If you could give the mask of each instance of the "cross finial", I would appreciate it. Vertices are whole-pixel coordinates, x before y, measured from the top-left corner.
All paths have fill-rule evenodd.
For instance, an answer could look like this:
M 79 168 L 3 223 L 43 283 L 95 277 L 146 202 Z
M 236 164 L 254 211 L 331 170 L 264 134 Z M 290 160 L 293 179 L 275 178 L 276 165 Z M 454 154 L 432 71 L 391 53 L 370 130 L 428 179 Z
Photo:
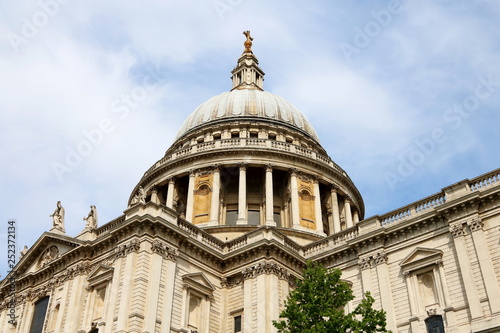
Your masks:
M 243 33 L 246 37 L 247 38 L 245 42 L 244 43 L 245 48 L 244 52 L 248 52 L 252 53 L 252 50 L 251 50 L 253 38 L 250 35 L 250 31 L 248 30 L 246 31 L 243 32 Z

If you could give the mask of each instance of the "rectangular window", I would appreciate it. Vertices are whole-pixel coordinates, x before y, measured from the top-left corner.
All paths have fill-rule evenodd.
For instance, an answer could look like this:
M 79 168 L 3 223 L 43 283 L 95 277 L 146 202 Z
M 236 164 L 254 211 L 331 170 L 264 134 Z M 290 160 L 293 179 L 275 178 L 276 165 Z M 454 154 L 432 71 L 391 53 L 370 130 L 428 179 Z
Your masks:
M 242 316 L 240 315 L 234 317 L 234 333 L 237 333 L 241 332 L 242 326 Z
M 258 210 L 248 210 L 248 224 L 251 225 L 260 225 L 260 211 Z
M 238 217 L 238 213 L 237 210 L 228 210 L 226 213 L 226 225 L 236 225 Z
M 274 212 L 273 215 L 274 222 L 275 222 L 277 227 L 281 227 L 281 216 L 280 212 Z
M 48 305 L 49 301 L 49 297 L 48 296 L 39 300 L 35 303 L 35 307 L 33 317 L 31 323 L 30 332 L 28 333 L 41 333 L 43 329 L 45 319 Z

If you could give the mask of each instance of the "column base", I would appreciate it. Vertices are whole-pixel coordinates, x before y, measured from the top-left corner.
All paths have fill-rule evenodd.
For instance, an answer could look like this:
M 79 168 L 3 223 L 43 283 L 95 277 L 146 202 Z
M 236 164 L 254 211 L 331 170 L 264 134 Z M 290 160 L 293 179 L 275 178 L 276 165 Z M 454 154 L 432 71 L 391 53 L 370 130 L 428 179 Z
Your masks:
M 273 220 L 266 220 L 266 226 L 277 226 L 277 223 Z

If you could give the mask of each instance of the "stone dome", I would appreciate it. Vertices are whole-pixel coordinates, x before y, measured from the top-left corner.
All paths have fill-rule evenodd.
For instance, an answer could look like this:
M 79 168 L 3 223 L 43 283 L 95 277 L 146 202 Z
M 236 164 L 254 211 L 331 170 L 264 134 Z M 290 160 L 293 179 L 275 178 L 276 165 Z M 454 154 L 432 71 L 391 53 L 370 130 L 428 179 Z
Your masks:
M 177 138 L 181 137 L 192 129 L 197 128 L 208 123 L 223 120 L 227 121 L 230 118 L 251 118 L 249 117 L 263 118 L 284 124 L 300 130 L 311 137 L 319 143 L 319 139 L 314 129 L 309 122 L 301 112 L 289 102 L 282 98 L 266 91 L 262 91 L 254 89 L 236 89 L 213 97 L 198 107 L 186 120 L 178 133 Z

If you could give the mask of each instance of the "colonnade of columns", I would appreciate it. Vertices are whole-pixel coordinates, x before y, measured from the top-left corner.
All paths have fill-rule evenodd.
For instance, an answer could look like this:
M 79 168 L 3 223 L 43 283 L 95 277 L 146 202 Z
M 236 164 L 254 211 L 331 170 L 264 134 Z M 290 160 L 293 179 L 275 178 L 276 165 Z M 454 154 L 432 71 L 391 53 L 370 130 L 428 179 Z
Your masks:
M 346 196 L 339 197 L 338 189 L 332 185 L 330 191 L 328 218 L 328 226 L 330 234 L 352 227 L 359 221 L 359 215 L 357 210 L 351 208 L 351 200 Z M 238 176 L 239 180 L 238 193 L 238 215 L 237 224 L 247 224 L 247 165 L 242 163 L 238 165 Z M 290 227 L 297 229 L 301 229 L 301 220 L 299 204 L 298 174 L 296 170 L 291 170 L 289 179 L 291 208 L 290 213 Z M 265 166 L 265 225 L 276 226 L 276 223 L 274 219 L 273 166 L 269 164 Z M 213 170 L 212 192 L 209 225 L 219 225 L 220 202 L 219 195 L 221 187 L 221 176 L 220 167 L 216 166 Z M 320 187 L 318 179 L 314 179 L 313 183 L 314 207 L 316 231 L 324 234 L 322 217 L 324 213 L 321 204 L 322 203 Z M 193 220 L 194 187 L 195 185 L 195 172 L 191 171 L 189 175 L 186 208 L 186 218 L 189 222 Z M 176 183 L 175 178 L 170 178 L 168 184 L 166 203 L 166 207 L 173 208 L 174 202 L 174 195 Z M 343 204 L 342 209 L 339 204 Z

